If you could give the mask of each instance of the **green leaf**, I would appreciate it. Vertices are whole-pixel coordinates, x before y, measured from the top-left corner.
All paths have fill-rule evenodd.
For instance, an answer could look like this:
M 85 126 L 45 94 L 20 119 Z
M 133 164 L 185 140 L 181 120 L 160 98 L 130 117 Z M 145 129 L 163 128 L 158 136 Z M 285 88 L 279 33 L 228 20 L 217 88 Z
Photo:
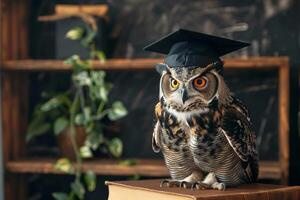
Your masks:
M 83 125 L 84 123 L 84 115 L 81 113 L 77 114 L 75 116 L 75 124 L 78 125 Z
M 100 132 L 92 132 L 88 134 L 85 142 L 85 146 L 87 146 L 94 150 L 96 150 L 99 146 L 100 144 L 104 143 L 104 138 L 102 133 Z M 98 131 L 100 131 L 99 129 Z
M 109 151 L 113 156 L 117 158 L 121 156 L 123 149 L 123 145 L 122 141 L 118 138 L 113 138 L 110 142 L 109 140 L 108 147 Z
M 117 101 L 113 103 L 112 106 L 109 111 L 108 114 L 109 119 L 113 121 L 116 120 L 117 120 L 125 116 L 126 114 L 127 116 L 127 111 L 123 104 L 121 103 L 123 102 Z
M 118 162 L 119 165 L 126 166 L 133 166 L 137 164 L 137 161 L 134 159 L 124 159 L 126 160 L 122 160 Z
M 90 170 L 86 172 L 84 176 L 84 180 L 87 186 L 88 191 L 91 192 L 95 190 L 96 186 L 96 176 L 93 171 Z
M 79 70 L 80 68 L 84 70 L 87 69 L 91 69 L 91 60 L 79 60 L 81 61 L 77 63 L 79 66 Z
M 100 88 L 99 86 L 97 93 L 99 96 L 99 98 L 106 102 L 108 99 L 108 94 L 109 92 L 106 87 L 102 86 Z
M 51 126 L 49 123 L 44 123 L 46 124 L 30 125 L 27 131 L 26 138 L 26 140 L 27 142 L 33 139 L 33 138 L 41 135 L 48 132 L 50 130 Z
M 84 146 L 80 147 L 80 154 L 82 158 L 91 158 L 93 156 L 92 152 L 88 146 Z
M 68 173 L 73 173 L 74 171 L 72 164 L 67 158 L 61 158 L 60 160 L 59 158 L 54 166 L 54 168 L 63 172 Z
M 90 120 L 92 116 L 91 117 L 92 112 L 91 107 L 85 106 L 87 107 L 84 107 L 83 111 L 85 119 L 84 118 L 85 122 L 86 124 L 89 120 L 90 122 Z
M 59 107 L 62 103 L 63 102 L 60 102 L 58 98 L 54 97 L 55 98 L 52 98 L 46 102 L 41 106 L 41 110 L 44 112 L 47 112 L 55 108 Z
M 92 84 L 90 85 L 89 90 L 90 96 L 92 100 L 100 100 L 106 102 L 108 99 L 108 95 L 110 91 L 112 88 L 112 84 L 108 83 L 105 82 L 105 72 L 103 71 L 93 71 L 90 73 L 91 81 L 92 79 Z
M 73 55 L 64 60 L 64 64 L 70 65 L 74 65 L 75 64 L 80 60 L 80 56 L 76 54 L 74 55 Z
M 79 199 L 83 199 L 84 197 L 85 191 L 84 186 L 78 181 L 74 181 L 76 182 L 71 183 L 71 188 L 72 190 Z
M 71 40 L 78 40 L 82 38 L 84 34 L 85 30 L 82 28 L 80 27 L 76 27 L 71 29 L 66 33 L 65 37 L 66 35 L 66 39 L 67 38 Z
M 91 57 L 94 58 L 95 57 L 101 61 L 99 62 L 105 62 L 106 60 L 106 56 L 104 52 L 102 51 L 96 50 L 91 52 Z
M 40 110 L 44 112 L 47 112 L 57 108 L 61 106 L 63 106 L 70 107 L 71 103 L 71 101 L 67 94 L 68 93 L 63 93 L 65 94 L 59 94 L 45 102 L 46 103 L 41 104 Z
M 102 85 L 104 83 L 104 79 L 106 75 L 105 71 L 100 70 L 98 71 L 91 71 L 91 78 L 95 85 Z
M 73 70 L 74 70 L 75 73 L 73 73 L 73 75 L 79 72 L 83 70 L 90 69 L 91 67 L 91 62 L 90 60 L 86 60 L 86 61 L 81 60 L 79 55 L 74 55 L 70 57 L 65 60 L 64 63 L 68 65 L 71 65 Z
M 55 135 L 58 135 L 68 126 L 69 122 L 65 117 L 61 117 L 57 119 L 56 118 L 54 125 L 54 131 Z
M 67 200 L 68 199 L 68 195 L 66 193 L 56 192 L 54 193 L 52 193 L 52 197 L 56 200 Z
M 73 76 L 73 80 L 80 86 L 87 86 L 91 85 L 92 82 L 87 71 L 83 71 L 81 72 L 80 72 Z

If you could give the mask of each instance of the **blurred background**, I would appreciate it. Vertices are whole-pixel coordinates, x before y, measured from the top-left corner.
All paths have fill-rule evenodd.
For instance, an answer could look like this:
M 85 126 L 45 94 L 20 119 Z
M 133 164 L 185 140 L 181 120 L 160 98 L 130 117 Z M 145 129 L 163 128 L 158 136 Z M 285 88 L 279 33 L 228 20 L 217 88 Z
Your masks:
M 259 181 L 264 183 L 300 185 L 299 137 L 298 120 L 299 104 L 300 28 L 300 2 L 296 0 L 266 0 L 246 1 L 230 0 L 226 1 L 216 0 L 163 0 L 112 0 L 108 1 L 100 0 L 56 0 L 0 0 L 1 34 L 1 85 L 2 161 L 2 198 L 9 199 L 107 199 L 107 190 L 104 180 L 125 180 L 168 177 L 161 155 L 153 152 L 151 146 L 151 140 L 154 121 L 154 107 L 158 100 L 159 75 L 154 69 L 154 64 L 161 61 L 160 55 L 144 52 L 142 47 L 179 28 L 183 28 L 249 42 L 251 46 L 224 57 L 225 61 L 225 77 L 232 92 L 248 106 L 257 136 L 257 142 L 261 164 Z

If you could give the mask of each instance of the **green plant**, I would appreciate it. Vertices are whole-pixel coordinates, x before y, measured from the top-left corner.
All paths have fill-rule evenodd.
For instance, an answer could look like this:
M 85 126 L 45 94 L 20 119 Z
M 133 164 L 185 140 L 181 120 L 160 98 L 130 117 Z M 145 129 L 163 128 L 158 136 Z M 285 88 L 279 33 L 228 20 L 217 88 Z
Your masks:
M 97 50 L 93 42 L 96 33 L 88 27 L 86 30 L 76 26 L 66 34 L 67 39 L 78 40 L 86 47 L 90 50 L 90 59 L 86 60 L 82 60 L 78 55 L 73 55 L 64 62 L 72 67 L 72 71 L 71 75 L 72 85 L 70 89 L 64 92 L 54 95 L 44 95 L 45 101 L 37 105 L 34 110 L 32 119 L 29 125 L 26 139 L 29 141 L 35 137 L 47 133 L 52 132 L 56 135 L 61 134 L 66 128 L 70 128 L 70 137 L 73 149 L 76 156 L 76 161 L 74 165 L 66 158 L 62 158 L 58 160 L 55 166 L 56 169 L 75 175 L 75 179 L 71 184 L 70 193 L 53 193 L 53 197 L 58 200 L 64 200 L 83 199 L 86 190 L 93 191 L 96 186 L 96 176 L 91 170 L 83 174 L 81 170 L 83 159 L 92 157 L 94 151 L 100 148 L 103 152 L 117 158 L 121 156 L 123 147 L 122 142 L 118 137 L 108 137 L 104 133 L 105 123 L 102 121 L 107 119 L 114 121 L 126 116 L 127 111 L 121 101 L 117 101 L 110 103 L 108 97 L 113 85 L 105 80 L 105 72 L 100 70 L 98 71 L 92 70 L 92 64 L 91 60 L 95 58 L 101 62 L 105 62 L 105 54 L 101 51 Z M 79 147 L 76 143 L 75 134 L 76 136 L 76 126 L 81 126 L 85 128 L 86 138 L 83 146 Z

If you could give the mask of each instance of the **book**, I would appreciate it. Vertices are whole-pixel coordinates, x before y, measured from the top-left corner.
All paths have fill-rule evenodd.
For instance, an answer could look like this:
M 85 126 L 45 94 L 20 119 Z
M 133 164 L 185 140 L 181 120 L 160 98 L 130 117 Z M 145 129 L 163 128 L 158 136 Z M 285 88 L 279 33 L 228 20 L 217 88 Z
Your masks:
M 109 189 L 109 195 L 108 200 L 232 200 L 257 200 L 255 199 L 264 200 L 300 200 L 300 186 L 286 186 L 263 184 L 249 184 L 241 185 L 237 187 L 228 188 L 224 191 L 220 191 L 211 189 L 201 190 L 193 189 L 195 190 L 175 187 L 167 188 L 169 187 L 160 187 L 161 180 L 157 179 L 152 180 L 124 181 L 116 181 L 112 182 L 108 181 L 106 183 Z

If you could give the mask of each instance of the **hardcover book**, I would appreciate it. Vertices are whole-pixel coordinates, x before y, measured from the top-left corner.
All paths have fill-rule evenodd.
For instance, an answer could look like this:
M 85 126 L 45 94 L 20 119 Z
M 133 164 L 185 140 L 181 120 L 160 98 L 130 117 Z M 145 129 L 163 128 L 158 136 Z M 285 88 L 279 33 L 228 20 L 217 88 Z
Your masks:
M 156 180 L 123 181 L 110 182 L 107 180 L 106 184 L 109 188 L 109 196 L 108 200 L 232 200 L 257 200 L 255 199 L 264 200 L 300 200 L 300 186 L 286 186 L 263 184 L 253 184 L 243 185 L 236 187 L 232 188 L 228 188 L 224 191 L 212 190 L 214 189 L 200 190 L 194 189 L 194 190 L 182 188 L 174 187 L 160 187 L 161 180 L 156 179 Z

